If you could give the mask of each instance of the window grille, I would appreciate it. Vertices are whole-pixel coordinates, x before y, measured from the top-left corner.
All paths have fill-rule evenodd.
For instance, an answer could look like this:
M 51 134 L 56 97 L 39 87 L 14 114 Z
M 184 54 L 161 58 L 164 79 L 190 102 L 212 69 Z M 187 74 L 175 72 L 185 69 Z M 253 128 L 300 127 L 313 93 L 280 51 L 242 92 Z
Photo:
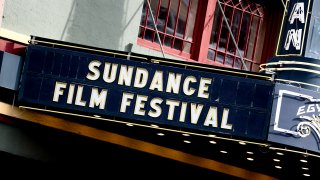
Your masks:
M 203 63 L 221 66 L 238 69 L 244 69 L 239 54 L 231 37 L 216 0 L 149 0 L 153 13 L 163 48 L 165 53 L 169 54 L 192 61 L 195 60 Z M 276 39 L 272 36 L 273 29 L 266 25 L 279 27 L 276 19 L 274 23 L 265 20 L 268 18 L 277 17 L 278 11 L 274 10 L 266 15 L 267 10 L 265 5 L 258 4 L 256 0 L 220 0 L 222 8 L 227 18 L 237 45 L 245 63 L 250 71 L 259 71 L 259 65 L 265 61 L 274 51 L 272 47 Z M 160 48 L 156 32 L 149 10 L 146 0 L 143 6 L 143 11 L 140 23 L 138 44 L 156 50 L 160 50 Z
M 264 39 L 265 28 L 263 28 L 264 8 L 259 4 L 245 0 L 220 0 L 221 4 L 230 26 L 241 54 L 246 64 L 250 71 L 258 71 L 260 63 Z M 232 40 L 231 37 L 218 6 L 216 6 L 210 41 L 207 58 L 224 66 L 240 69 L 243 69 L 240 57 Z
M 164 47 L 170 48 L 178 54 L 183 55 L 190 57 L 192 47 L 194 43 L 193 37 L 193 33 L 195 22 L 198 3 L 198 0 L 149 0 L 151 7 L 159 33 L 161 41 Z M 144 43 L 159 43 L 156 37 L 156 32 L 146 1 L 144 2 L 143 9 L 143 14 L 141 18 L 139 34 L 140 39 L 144 40 Z

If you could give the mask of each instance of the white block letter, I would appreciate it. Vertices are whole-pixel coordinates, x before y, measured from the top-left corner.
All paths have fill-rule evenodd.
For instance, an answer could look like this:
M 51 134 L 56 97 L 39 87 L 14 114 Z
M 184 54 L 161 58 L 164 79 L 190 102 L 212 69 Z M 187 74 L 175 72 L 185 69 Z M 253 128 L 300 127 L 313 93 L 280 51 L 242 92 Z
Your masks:
M 76 96 L 75 103 L 75 105 L 84 106 L 86 105 L 86 101 L 83 101 L 82 98 L 83 90 L 83 86 L 82 85 L 78 85 Z
M 210 106 L 210 108 L 206 117 L 204 124 L 204 126 L 208 126 L 211 125 L 212 127 L 216 127 L 218 126 L 217 115 L 218 114 L 217 111 L 217 107 Z
M 158 98 L 153 98 L 150 102 L 151 109 L 152 107 L 155 111 L 151 111 L 151 110 L 148 112 L 148 114 L 150 117 L 154 117 L 155 118 L 160 116 L 162 112 L 162 110 L 160 106 L 159 106 L 163 101 L 162 99 Z
M 199 104 L 191 103 L 191 123 L 193 124 L 197 124 L 198 121 L 204 105 L 203 104 Z
M 200 81 L 198 95 L 198 97 L 203 98 L 209 98 L 209 94 L 208 92 L 209 86 L 207 85 L 210 85 L 212 81 L 212 79 L 206 78 L 201 78 Z
M 227 124 L 228 120 L 229 109 L 225 108 L 224 107 L 223 112 L 222 119 L 221 128 L 226 129 L 230 129 L 228 130 L 232 129 L 232 124 Z
M 100 94 L 99 95 L 98 88 L 92 88 L 92 90 L 90 100 L 89 107 L 94 108 L 94 106 L 99 106 L 99 109 L 103 109 L 105 108 L 105 104 L 107 95 L 107 91 L 106 89 L 102 89 Z
M 147 69 L 143 68 L 137 68 L 134 82 L 134 87 L 141 88 L 143 88 L 146 84 L 148 80 L 148 73 Z
M 68 93 L 67 102 L 68 104 L 72 104 L 73 100 L 74 92 L 75 88 L 75 84 L 70 84 Z
M 184 81 L 183 86 L 183 90 L 184 94 L 188 95 L 189 96 L 193 94 L 194 94 L 195 90 L 194 88 L 190 88 L 190 82 L 194 83 L 197 82 L 196 78 L 193 76 L 188 76 Z
M 144 116 L 145 114 L 145 109 L 144 111 L 145 103 L 148 99 L 148 96 L 138 95 L 137 96 L 134 110 L 134 114 Z
M 181 78 L 182 75 L 181 74 L 177 74 L 173 73 L 170 72 L 168 76 L 167 84 L 166 88 L 166 92 L 170 93 L 172 92 L 178 95 L 180 86 Z
M 122 113 L 126 112 L 126 107 L 130 105 L 131 101 L 129 100 L 132 100 L 134 96 L 133 94 L 129 93 L 123 93 L 122 101 L 121 103 L 120 112 L 124 112 Z
M 55 87 L 53 99 L 53 101 L 58 102 L 59 100 L 59 96 L 64 94 L 62 93 L 65 92 L 61 89 L 65 89 L 67 84 L 66 83 L 58 82 L 57 80 Z
M 118 84 L 120 85 L 124 85 L 129 86 L 131 85 L 132 76 L 134 67 L 132 66 L 121 65 L 119 76 Z
M 108 83 L 110 83 L 114 82 L 114 79 L 115 81 L 118 65 L 119 64 L 112 64 L 112 68 L 111 65 L 111 63 L 107 63 L 107 61 L 105 64 L 103 76 L 103 80 Z
M 93 80 L 97 80 L 99 78 L 100 74 L 100 73 L 99 69 L 97 69 L 101 64 L 101 62 L 99 61 L 91 61 L 88 66 L 88 67 L 91 72 L 91 73 L 88 73 L 86 77 L 88 78 L 86 79 Z M 91 74 L 92 72 L 94 74 Z
M 289 50 L 291 42 L 292 42 L 292 43 L 296 50 L 300 50 L 301 48 L 301 43 L 302 29 L 294 30 L 296 29 L 292 29 L 288 31 L 284 46 L 285 50 Z
M 149 89 L 151 90 L 155 90 L 156 89 L 161 92 L 163 91 L 163 72 L 161 71 L 156 71 L 154 75 Z
M 302 2 L 298 2 L 300 3 L 295 3 L 292 11 L 289 18 L 290 24 L 293 24 L 295 19 L 298 19 L 301 23 L 305 23 L 304 8 L 304 3 Z
M 175 100 L 168 100 L 167 99 L 166 104 L 169 105 L 168 115 L 167 119 L 169 120 L 173 120 L 175 107 L 178 106 L 179 106 L 180 102 Z

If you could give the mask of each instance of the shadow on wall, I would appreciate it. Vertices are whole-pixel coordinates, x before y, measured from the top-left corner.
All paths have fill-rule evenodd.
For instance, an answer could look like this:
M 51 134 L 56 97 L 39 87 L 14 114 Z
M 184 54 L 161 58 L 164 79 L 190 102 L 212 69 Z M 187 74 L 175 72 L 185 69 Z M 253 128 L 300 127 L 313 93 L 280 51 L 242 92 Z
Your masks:
M 137 7 L 132 16 L 127 19 L 127 14 L 130 9 L 128 6 L 128 0 L 97 0 L 93 1 L 81 0 L 74 0 L 71 7 L 68 19 L 61 35 L 61 40 L 71 42 L 93 46 L 103 48 L 119 50 L 123 50 L 127 42 L 124 42 L 123 36 L 130 31 L 130 26 L 127 25 L 131 23 L 132 18 L 139 12 L 140 7 Z M 136 28 L 137 33 L 139 28 L 138 24 Z M 134 38 L 136 39 L 137 35 Z

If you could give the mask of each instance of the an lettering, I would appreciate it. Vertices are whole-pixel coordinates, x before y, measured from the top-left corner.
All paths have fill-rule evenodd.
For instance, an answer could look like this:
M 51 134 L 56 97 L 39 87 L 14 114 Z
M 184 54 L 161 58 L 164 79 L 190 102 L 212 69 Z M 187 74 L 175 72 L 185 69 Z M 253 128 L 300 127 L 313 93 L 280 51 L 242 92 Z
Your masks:
M 303 43 L 302 41 L 303 29 L 296 25 L 299 23 L 304 24 L 305 22 L 305 14 L 304 3 L 302 2 L 298 2 L 296 3 L 295 3 L 288 19 L 290 25 L 295 25 L 294 28 L 288 30 L 285 40 L 284 47 L 285 50 L 289 50 L 291 45 L 296 49 L 294 50 L 301 50 L 302 44 Z

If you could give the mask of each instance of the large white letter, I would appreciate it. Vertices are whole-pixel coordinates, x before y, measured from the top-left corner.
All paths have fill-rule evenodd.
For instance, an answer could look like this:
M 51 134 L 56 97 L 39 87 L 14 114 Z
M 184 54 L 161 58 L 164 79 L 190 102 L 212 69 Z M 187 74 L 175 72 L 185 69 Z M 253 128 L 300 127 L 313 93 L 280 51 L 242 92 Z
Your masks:
M 205 78 L 201 78 L 200 81 L 198 93 L 198 97 L 203 98 L 209 98 L 209 94 L 208 92 L 209 86 L 207 85 L 211 84 L 212 80 L 213 79 Z
M 89 107 L 94 108 L 94 106 L 98 106 L 99 104 L 99 109 L 103 109 L 105 108 L 105 104 L 107 95 L 107 91 L 106 89 L 102 89 L 100 94 L 99 95 L 98 88 L 92 88 L 92 90 L 90 100 Z
M 155 111 L 151 111 L 151 110 L 148 112 L 148 114 L 150 117 L 154 117 L 155 118 L 160 116 L 162 112 L 162 110 L 160 106 L 159 105 L 164 101 L 160 98 L 153 98 L 150 102 L 151 109 L 152 107 Z
M 132 76 L 134 67 L 132 66 L 121 65 L 119 76 L 118 84 L 120 85 L 124 85 L 129 86 L 131 85 Z
M 68 104 L 72 104 L 74 95 L 75 85 L 76 84 L 70 84 L 68 93 L 67 102 Z
M 145 114 L 145 109 L 144 111 L 145 103 L 148 99 L 148 96 L 138 95 L 137 96 L 134 110 L 134 114 L 144 116 Z
M 179 120 L 181 122 L 185 122 L 186 111 L 187 107 L 187 103 L 186 102 L 182 102 L 181 107 L 180 115 Z
M 86 101 L 83 101 L 82 98 L 83 90 L 83 86 L 82 85 L 78 85 L 76 96 L 75 103 L 75 105 L 84 106 L 86 105 Z
M 175 107 L 178 106 L 179 106 L 180 102 L 175 100 L 168 100 L 167 99 L 166 104 L 169 105 L 168 115 L 167 119 L 169 120 L 173 120 Z
M 307 111 L 305 112 L 310 113 L 314 113 L 315 111 L 315 105 L 314 104 L 310 104 L 309 106 L 308 104 Z
M 132 100 L 134 96 L 133 94 L 129 93 L 123 93 L 122 99 L 121 103 L 120 112 L 126 112 L 126 107 L 130 105 L 131 101 L 129 100 Z
M 192 95 L 195 91 L 195 89 L 190 87 L 190 82 L 194 82 L 193 83 L 197 82 L 196 78 L 193 76 L 188 76 L 184 81 L 183 86 L 183 90 L 184 94 L 188 95 L 188 96 Z
M 149 89 L 151 90 L 155 90 L 156 89 L 161 92 L 163 91 L 163 72 L 161 71 L 156 71 L 154 75 Z
M 118 65 L 119 64 L 112 64 L 112 69 L 111 67 L 111 63 L 107 63 L 107 61 L 105 64 L 103 76 L 103 80 L 108 83 L 110 83 L 114 82 L 114 79 L 115 81 Z
M 147 69 L 143 68 L 137 68 L 134 82 L 134 87 L 141 88 L 143 88 L 146 84 L 148 80 L 148 73 Z
M 289 18 L 290 24 L 293 24 L 294 20 L 297 19 L 302 23 L 305 23 L 304 8 L 304 3 L 302 2 L 298 2 L 300 3 L 295 3 L 292 11 Z
M 181 74 L 177 74 L 173 73 L 170 72 L 168 76 L 167 84 L 166 88 L 166 92 L 171 93 L 173 90 L 173 93 L 178 94 L 179 92 L 180 85 L 181 79 L 182 74 L 181 76 Z
M 302 33 L 302 29 L 294 30 L 296 29 L 292 29 L 288 31 L 284 46 L 285 50 L 289 50 L 290 45 L 291 43 L 291 41 L 296 50 L 300 50 L 301 46 L 301 39 Z
M 191 123 L 193 124 L 197 124 L 198 121 L 204 105 L 203 104 L 199 104 L 191 103 Z
M 99 69 L 97 69 L 101 64 L 101 62 L 99 61 L 91 61 L 88 66 L 89 70 L 94 74 L 88 73 L 86 77 L 86 78 L 90 80 L 97 80 L 99 78 L 100 74 L 100 73 Z
M 297 116 L 305 113 L 305 108 L 304 110 L 305 106 L 300 106 L 298 109 Z
M 57 80 L 55 87 L 53 99 L 53 101 L 58 102 L 59 100 L 59 96 L 62 95 L 63 95 L 64 90 L 63 92 L 62 88 L 65 89 L 67 84 L 66 83 L 58 82 Z
M 216 127 L 218 126 L 217 115 L 217 107 L 210 106 L 210 108 L 206 117 L 204 124 L 204 126 L 208 126 L 211 125 L 212 127 Z
M 224 107 L 223 112 L 222 119 L 221 128 L 226 129 L 227 129 L 231 130 L 232 128 L 232 124 L 226 124 L 228 123 L 228 119 L 229 109 L 225 108 Z

